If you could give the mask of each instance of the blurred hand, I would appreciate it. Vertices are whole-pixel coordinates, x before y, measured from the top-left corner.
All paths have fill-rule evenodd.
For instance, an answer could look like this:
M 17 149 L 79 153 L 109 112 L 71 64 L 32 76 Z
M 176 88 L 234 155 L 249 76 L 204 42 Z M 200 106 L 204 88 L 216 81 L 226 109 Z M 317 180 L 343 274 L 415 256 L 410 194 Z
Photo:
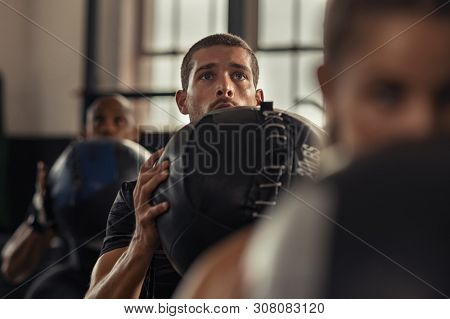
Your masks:
M 39 161 L 37 164 L 37 168 L 35 188 L 35 193 L 33 197 L 33 204 L 37 212 L 38 222 L 42 225 L 47 225 L 48 221 L 47 215 L 44 206 L 44 200 L 46 195 L 47 171 L 46 167 L 43 161 Z
M 136 228 L 133 237 L 133 241 L 137 242 L 145 246 L 143 248 L 155 249 L 159 243 L 159 238 L 155 224 L 155 219 L 160 215 L 167 211 L 169 204 L 167 201 L 154 206 L 150 205 L 150 201 L 153 191 L 169 176 L 169 162 L 165 160 L 162 164 L 155 165 L 164 150 L 162 148 L 150 156 L 150 158 L 143 164 L 138 177 L 136 186 L 133 193 L 136 221 Z

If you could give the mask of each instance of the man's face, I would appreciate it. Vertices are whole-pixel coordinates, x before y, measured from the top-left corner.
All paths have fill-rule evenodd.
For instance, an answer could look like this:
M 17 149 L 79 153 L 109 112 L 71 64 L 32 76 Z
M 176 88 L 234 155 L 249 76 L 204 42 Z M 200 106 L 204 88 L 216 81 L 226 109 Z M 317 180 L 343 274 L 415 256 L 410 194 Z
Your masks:
M 110 98 L 103 99 L 89 111 L 86 126 L 86 138 L 89 139 L 105 137 L 109 138 L 124 139 L 130 139 L 134 140 L 133 131 L 134 120 L 131 114 L 131 110 L 127 106 L 123 105 L 119 99 Z
M 181 112 L 189 115 L 191 121 L 195 121 L 199 119 L 208 112 L 218 109 L 239 106 L 258 106 L 263 99 L 263 94 L 261 90 L 256 90 L 253 83 L 253 75 L 251 69 L 251 59 L 249 53 L 243 48 L 237 47 L 221 46 L 219 45 L 201 49 L 194 53 L 192 57 L 192 68 L 189 78 L 189 83 L 187 91 L 177 91 L 177 103 Z
M 353 153 L 358 154 L 368 152 L 401 140 L 418 140 L 443 131 L 450 132 L 450 22 L 439 19 L 430 18 L 402 33 L 405 30 L 421 17 L 398 14 L 390 15 L 376 16 L 358 24 L 361 36 L 352 49 L 343 54 L 348 54 L 345 65 L 349 65 L 373 50 L 377 50 L 337 78 L 332 85 L 329 94 L 325 93 L 331 125 L 336 127 L 336 140 Z M 396 38 L 383 46 L 389 39 Z

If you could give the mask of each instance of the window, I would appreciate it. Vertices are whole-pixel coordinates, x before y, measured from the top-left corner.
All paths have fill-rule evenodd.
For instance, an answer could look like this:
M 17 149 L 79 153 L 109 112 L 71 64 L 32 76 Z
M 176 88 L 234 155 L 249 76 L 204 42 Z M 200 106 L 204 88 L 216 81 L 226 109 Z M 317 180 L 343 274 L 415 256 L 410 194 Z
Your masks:
M 326 0 L 258 0 L 258 27 L 254 35 L 258 44 L 256 49 L 261 71 L 259 87 L 264 89 L 266 100 L 274 101 L 276 107 L 295 112 L 308 118 L 321 127 L 324 123 L 321 93 L 316 78 L 316 69 L 322 61 L 322 19 Z M 228 0 L 143 0 L 139 60 L 137 64 L 138 89 L 163 93 L 174 92 L 181 87 L 179 70 L 184 53 L 192 44 L 208 34 L 226 32 L 230 29 L 228 25 Z M 153 97 L 149 103 L 148 124 L 154 126 L 176 127 L 188 122 L 188 117 L 180 114 L 172 96 Z
M 140 51 L 140 59 L 138 65 L 138 87 L 142 90 L 148 90 L 154 92 L 174 92 L 181 87 L 180 68 L 183 56 L 192 44 L 209 34 L 227 32 L 228 8 L 228 0 L 143 0 L 142 37 Z M 155 97 L 151 99 L 148 124 L 154 126 L 161 127 L 161 126 L 174 128 L 189 121 L 188 117 L 179 113 L 173 96 L 167 97 Z
M 322 107 L 322 97 L 316 77 L 316 70 L 323 60 L 322 43 L 322 23 L 326 0 L 286 0 L 282 1 L 270 0 L 259 0 L 258 50 L 257 55 L 260 63 L 261 73 L 260 87 L 264 88 L 266 100 L 273 100 L 277 107 L 297 113 L 308 118 L 321 127 L 324 123 L 324 115 Z

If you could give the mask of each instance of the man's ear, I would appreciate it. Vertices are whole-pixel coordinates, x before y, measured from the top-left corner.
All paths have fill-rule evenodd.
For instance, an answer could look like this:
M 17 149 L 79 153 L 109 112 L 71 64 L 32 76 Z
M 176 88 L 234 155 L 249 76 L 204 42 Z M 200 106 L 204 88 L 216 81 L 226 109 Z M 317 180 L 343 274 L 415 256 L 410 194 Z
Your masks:
M 257 89 L 256 91 L 256 95 L 255 95 L 257 103 L 257 105 L 260 105 L 264 100 L 264 93 L 262 89 Z
M 184 90 L 178 90 L 176 93 L 176 102 L 179 109 L 182 114 L 188 114 L 188 109 L 186 103 L 187 96 L 187 92 Z
M 317 72 L 317 76 L 324 99 L 328 99 L 330 97 L 332 90 L 332 81 L 331 72 L 329 72 L 329 68 L 324 65 L 322 65 L 318 68 Z
M 339 124 L 338 115 L 336 111 L 336 107 L 334 106 L 333 89 L 332 78 L 331 74 L 332 74 L 326 66 L 322 65 L 317 69 L 317 75 L 323 97 L 323 100 L 326 117 L 325 129 L 329 135 L 329 140 L 332 144 L 336 143 L 338 139 L 339 129 Z

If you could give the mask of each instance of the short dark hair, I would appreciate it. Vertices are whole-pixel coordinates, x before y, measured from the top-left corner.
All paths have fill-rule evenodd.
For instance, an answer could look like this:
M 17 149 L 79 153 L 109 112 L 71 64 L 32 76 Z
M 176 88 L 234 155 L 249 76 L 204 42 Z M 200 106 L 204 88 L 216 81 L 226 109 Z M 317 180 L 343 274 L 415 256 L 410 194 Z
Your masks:
M 424 16 L 436 9 L 441 8 L 432 15 L 434 16 L 443 16 L 449 18 L 450 10 L 449 0 L 328 0 L 324 26 L 324 52 L 326 64 L 335 65 L 340 58 L 345 48 L 347 48 L 352 41 L 352 37 L 357 29 L 354 22 L 363 14 L 369 15 L 375 13 L 391 12 L 396 9 L 399 12 L 416 12 L 423 13 Z
M 192 63 L 192 57 L 194 53 L 201 49 L 210 47 L 218 45 L 234 47 L 239 47 L 245 49 L 249 53 L 251 60 L 251 68 L 253 76 L 253 83 L 256 89 L 258 83 L 259 75 L 259 67 L 257 59 L 254 52 L 250 47 L 243 39 L 238 36 L 231 34 L 215 34 L 206 37 L 200 40 L 193 45 L 186 54 L 183 59 L 181 70 L 181 78 L 182 86 L 183 90 L 187 90 L 189 82 L 189 75 L 193 68 Z

